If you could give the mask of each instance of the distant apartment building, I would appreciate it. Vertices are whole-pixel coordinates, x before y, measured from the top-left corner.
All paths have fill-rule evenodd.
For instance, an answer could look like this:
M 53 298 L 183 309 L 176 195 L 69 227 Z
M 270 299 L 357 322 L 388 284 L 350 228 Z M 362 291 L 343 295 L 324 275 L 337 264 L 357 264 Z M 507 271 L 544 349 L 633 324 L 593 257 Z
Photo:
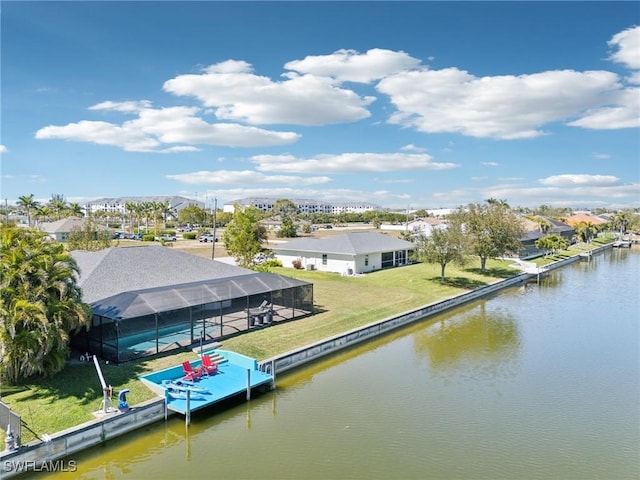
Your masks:
M 133 203 L 137 204 L 147 202 L 155 202 L 159 203 L 168 202 L 170 207 L 177 212 L 188 206 L 194 205 L 205 209 L 205 204 L 199 201 L 180 196 L 126 196 L 128 197 L 102 198 L 89 202 L 84 205 L 86 214 L 92 214 L 100 211 L 105 212 L 120 213 L 124 214 L 127 213 L 126 204 Z
M 324 213 L 329 214 L 352 213 L 359 213 L 382 209 L 378 206 L 367 202 L 325 202 L 309 199 L 287 199 L 295 204 L 298 209 L 299 213 L 305 214 Z M 223 211 L 233 213 L 235 204 L 238 204 L 244 208 L 251 206 L 266 212 L 272 210 L 279 198 L 264 198 L 252 197 L 232 201 L 224 204 Z

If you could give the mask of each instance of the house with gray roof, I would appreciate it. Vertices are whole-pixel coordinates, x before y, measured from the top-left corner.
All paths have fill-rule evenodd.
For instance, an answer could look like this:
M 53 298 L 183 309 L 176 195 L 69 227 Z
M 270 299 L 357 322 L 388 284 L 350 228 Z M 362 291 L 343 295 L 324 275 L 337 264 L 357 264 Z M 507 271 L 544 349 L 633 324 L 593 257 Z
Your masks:
M 374 232 L 353 232 L 325 238 L 300 238 L 272 247 L 275 256 L 286 267 L 294 267 L 294 263 L 305 269 L 332 272 L 348 275 L 370 272 L 375 270 L 408 264 L 409 254 L 415 248 L 415 244 L 386 234 Z
M 93 310 L 90 330 L 80 332 L 72 338 L 72 344 L 79 352 L 87 352 L 115 362 L 120 362 L 190 346 L 197 343 L 214 341 L 245 332 L 250 329 L 292 320 L 309 315 L 313 308 L 313 284 L 280 275 L 253 271 L 225 263 L 199 257 L 162 246 L 135 246 L 111 248 L 95 252 L 75 251 L 71 252 L 80 270 L 78 284 L 82 291 L 83 299 Z
M 61 242 L 67 241 L 70 233 L 74 231 L 78 231 L 83 230 L 86 226 L 87 222 L 91 222 L 89 218 L 68 217 L 54 222 L 43 222 L 38 225 L 38 229 L 46 233 L 51 239 Z M 102 225 L 95 224 L 91 227 L 97 231 L 108 231 L 108 228 Z

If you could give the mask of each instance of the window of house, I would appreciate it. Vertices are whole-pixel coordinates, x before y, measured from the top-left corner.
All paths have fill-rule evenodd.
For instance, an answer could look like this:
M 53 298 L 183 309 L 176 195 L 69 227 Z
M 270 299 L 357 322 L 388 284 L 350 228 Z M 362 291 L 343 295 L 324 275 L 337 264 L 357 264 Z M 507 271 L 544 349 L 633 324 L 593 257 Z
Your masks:
M 365 266 L 368 266 L 369 264 L 369 257 L 370 256 L 366 255 L 365 256 L 364 262 Z
M 394 252 L 383 252 L 381 256 L 382 263 L 381 268 L 386 268 L 394 266 Z
M 322 265 L 327 265 L 327 254 L 323 254 L 322 257 Z

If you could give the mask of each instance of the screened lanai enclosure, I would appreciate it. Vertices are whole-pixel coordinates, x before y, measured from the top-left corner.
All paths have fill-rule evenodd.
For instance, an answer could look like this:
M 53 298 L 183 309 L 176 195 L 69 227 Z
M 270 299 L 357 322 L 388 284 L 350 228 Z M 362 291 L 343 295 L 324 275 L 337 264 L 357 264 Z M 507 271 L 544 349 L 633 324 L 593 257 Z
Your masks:
M 229 337 L 251 330 L 301 318 L 313 313 L 313 284 L 272 273 L 252 273 L 246 275 L 123 292 L 92 303 L 93 317 L 90 329 L 74 336 L 72 343 L 80 352 L 88 352 L 114 362 L 122 362 Z

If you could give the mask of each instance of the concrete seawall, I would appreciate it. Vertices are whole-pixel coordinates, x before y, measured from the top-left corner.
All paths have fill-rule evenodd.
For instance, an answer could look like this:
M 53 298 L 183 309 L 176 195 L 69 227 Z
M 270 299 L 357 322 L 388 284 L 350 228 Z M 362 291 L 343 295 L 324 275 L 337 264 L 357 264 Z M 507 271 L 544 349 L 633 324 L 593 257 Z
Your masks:
M 384 319 L 303 347 L 259 362 L 259 369 L 268 373 L 277 374 L 296 368 L 325 356 L 374 338 L 411 323 L 428 318 L 444 311 L 487 296 L 506 288 L 521 284 L 536 276 L 531 274 L 524 273 L 442 301 L 437 302 Z
M 165 418 L 165 404 L 164 399 L 154 399 L 138 405 L 125 412 L 109 413 L 103 417 L 57 433 L 50 436 L 43 442 L 32 442 L 19 448 L 15 451 L 2 453 L 0 457 L 0 478 L 7 479 L 33 470 L 54 472 L 55 471 L 73 472 L 73 462 L 64 462 L 59 461 L 81 450 L 93 447 L 109 440 Z

